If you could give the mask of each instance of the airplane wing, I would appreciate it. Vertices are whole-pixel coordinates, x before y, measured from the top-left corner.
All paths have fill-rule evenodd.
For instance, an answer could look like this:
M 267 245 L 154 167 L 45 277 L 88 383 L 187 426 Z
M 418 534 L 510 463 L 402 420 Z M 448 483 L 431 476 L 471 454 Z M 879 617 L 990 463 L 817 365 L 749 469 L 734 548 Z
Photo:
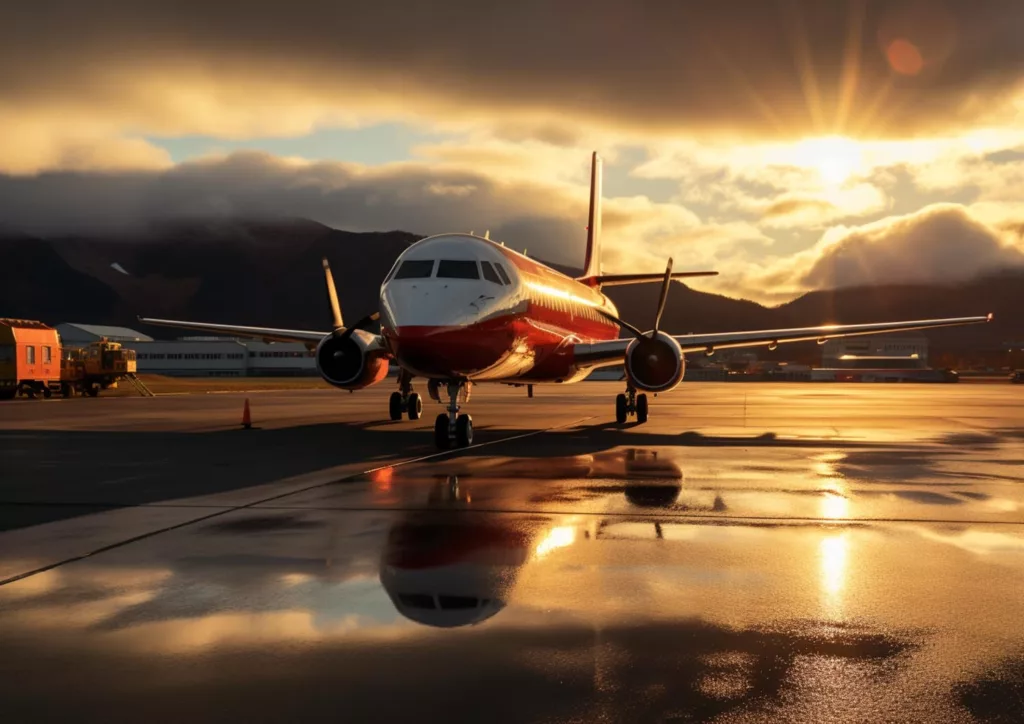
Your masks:
M 589 286 L 612 286 L 663 281 L 665 273 L 609 274 L 596 275 L 575 279 L 578 281 Z M 694 271 L 690 272 L 674 272 L 670 274 L 670 279 L 682 279 L 698 277 L 718 276 L 718 271 Z
M 322 262 L 333 321 L 333 330 L 324 331 L 300 330 L 186 321 L 138 317 L 140 323 L 194 330 L 213 334 L 260 339 L 267 342 L 296 342 L 305 343 L 311 349 L 325 337 L 332 334 L 348 337 L 358 330 L 363 335 L 362 328 L 379 318 L 379 313 L 373 313 L 362 318 L 349 328 L 344 323 L 333 278 L 328 261 L 325 257 Z M 379 337 L 375 337 L 375 343 L 379 344 Z
M 290 342 L 318 342 L 332 331 L 321 331 L 299 330 L 259 327 L 160 319 L 139 317 L 139 321 L 146 324 L 179 328 L 211 333 L 212 334 L 261 339 L 265 341 Z
M 815 327 L 683 335 L 673 336 L 684 352 L 712 352 L 718 349 L 764 346 L 771 348 L 778 344 L 813 340 L 821 344 L 830 339 L 973 324 L 991 322 L 992 314 L 982 316 L 846 325 L 827 325 Z M 621 338 L 610 341 L 576 345 L 574 353 L 577 364 L 598 366 L 620 363 L 632 338 Z

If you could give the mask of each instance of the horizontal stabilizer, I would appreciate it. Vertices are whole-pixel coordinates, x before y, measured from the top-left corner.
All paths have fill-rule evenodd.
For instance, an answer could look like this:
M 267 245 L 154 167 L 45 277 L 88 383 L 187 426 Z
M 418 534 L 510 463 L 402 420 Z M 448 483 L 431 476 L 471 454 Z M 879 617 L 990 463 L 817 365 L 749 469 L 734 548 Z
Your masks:
M 580 278 L 576 280 L 591 287 L 603 286 L 610 286 L 663 281 L 665 277 L 665 272 L 659 273 L 629 274 L 604 274 Z M 718 275 L 718 271 L 698 271 L 696 272 L 675 272 L 671 274 L 671 279 L 679 279 L 695 277 L 705 277 Z

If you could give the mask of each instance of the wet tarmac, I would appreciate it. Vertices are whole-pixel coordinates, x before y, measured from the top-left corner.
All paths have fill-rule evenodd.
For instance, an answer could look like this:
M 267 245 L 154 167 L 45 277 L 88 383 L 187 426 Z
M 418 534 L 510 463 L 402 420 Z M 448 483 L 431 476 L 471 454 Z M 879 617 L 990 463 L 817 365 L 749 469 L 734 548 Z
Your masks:
M 256 430 L 237 430 L 243 395 L 24 402 L 0 410 L 0 696 L 6 721 L 495 721 L 524 722 L 776 721 L 1024 722 L 1024 398 L 1011 385 L 687 385 L 652 402 L 652 422 L 643 426 L 609 424 L 616 383 L 590 383 L 525 395 L 525 390 L 477 388 L 470 403 L 480 445 L 455 455 L 436 455 L 431 447 L 432 405 L 419 422 L 381 422 L 389 389 L 354 395 L 317 391 L 250 394 Z

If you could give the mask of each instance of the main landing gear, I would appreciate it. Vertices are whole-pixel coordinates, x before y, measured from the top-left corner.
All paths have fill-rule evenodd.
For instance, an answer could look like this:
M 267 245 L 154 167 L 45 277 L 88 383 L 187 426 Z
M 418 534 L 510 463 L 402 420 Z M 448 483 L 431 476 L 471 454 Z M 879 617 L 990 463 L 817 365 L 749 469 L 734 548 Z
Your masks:
M 394 421 L 402 419 L 403 413 L 407 413 L 410 420 L 416 420 L 420 418 L 422 413 L 422 400 L 419 394 L 412 390 L 411 377 L 403 371 L 400 375 L 399 380 L 400 390 L 391 394 L 389 401 L 389 407 L 390 419 Z
M 434 432 L 435 443 L 438 449 L 443 450 L 471 445 L 473 441 L 473 429 L 471 416 L 467 414 L 459 414 L 461 396 L 463 402 L 469 402 L 470 388 L 468 383 L 459 381 L 447 382 L 448 411 L 438 415 L 435 421 Z
M 629 416 L 635 414 L 638 423 L 646 423 L 648 419 L 648 401 L 646 393 L 637 394 L 636 389 L 630 385 L 627 389 L 626 393 L 620 393 L 616 398 L 616 421 L 621 424 L 626 422 Z

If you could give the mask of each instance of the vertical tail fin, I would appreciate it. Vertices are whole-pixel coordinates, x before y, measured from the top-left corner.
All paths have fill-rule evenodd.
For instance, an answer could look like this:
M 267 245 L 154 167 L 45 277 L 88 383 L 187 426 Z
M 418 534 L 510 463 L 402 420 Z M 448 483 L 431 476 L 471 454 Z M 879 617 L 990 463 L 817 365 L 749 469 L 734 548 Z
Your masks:
M 602 165 L 602 158 L 594 151 L 592 158 L 592 164 L 587 242 L 583 273 L 582 277 L 596 277 L 601 275 L 600 243 L 601 227 Z

